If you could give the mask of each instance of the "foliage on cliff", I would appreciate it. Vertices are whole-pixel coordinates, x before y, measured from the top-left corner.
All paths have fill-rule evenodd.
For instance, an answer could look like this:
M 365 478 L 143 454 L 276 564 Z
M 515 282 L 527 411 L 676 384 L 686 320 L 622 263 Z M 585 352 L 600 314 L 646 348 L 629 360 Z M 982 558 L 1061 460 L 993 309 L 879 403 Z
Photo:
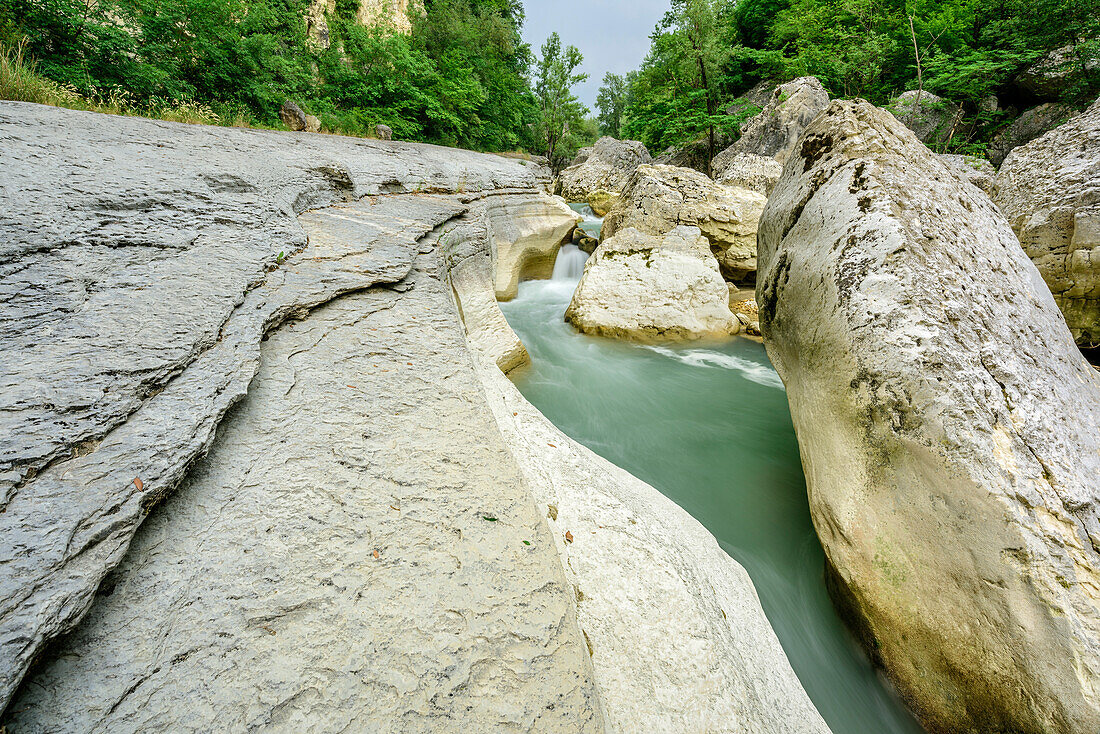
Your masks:
M 653 33 L 650 52 L 638 71 L 630 74 L 622 125 L 624 136 L 638 138 L 655 151 L 702 136 L 715 126 L 734 129 L 737 121 L 723 114 L 722 108 L 762 79 L 784 81 L 809 74 L 818 77 L 834 97 L 863 97 L 877 104 L 887 104 L 902 91 L 920 88 L 966 106 L 967 122 L 944 148 L 979 152 L 983 143 L 1018 110 L 1037 101 L 1012 83 L 1019 73 L 1050 50 L 1071 47 L 1065 65 L 1075 71 L 1053 100 L 1075 104 L 1095 96 L 1100 88 L 1100 0 L 767 0 L 671 0 L 671 9 Z M 997 94 L 1000 111 L 993 111 L 987 100 Z
M 202 106 L 222 120 L 277 126 L 279 106 L 288 97 L 321 119 L 327 131 L 366 134 L 379 122 L 390 126 L 398 137 L 478 149 L 507 150 L 530 145 L 537 108 L 526 78 L 533 57 L 519 35 L 524 16 L 519 0 L 432 0 L 413 16 L 413 33 L 404 36 L 357 23 L 358 0 L 338 0 L 328 18 L 328 47 L 309 37 L 306 22 L 308 0 L 9 0 L 0 5 L 0 42 L 12 47 L 25 38 L 27 54 L 36 61 L 39 75 L 88 100 L 124 99 L 135 108 Z

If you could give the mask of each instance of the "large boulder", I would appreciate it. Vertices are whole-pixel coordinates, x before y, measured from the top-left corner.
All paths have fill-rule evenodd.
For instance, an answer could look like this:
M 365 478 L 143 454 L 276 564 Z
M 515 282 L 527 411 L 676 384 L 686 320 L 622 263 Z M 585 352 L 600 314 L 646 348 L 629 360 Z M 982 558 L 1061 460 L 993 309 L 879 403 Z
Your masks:
M 987 149 L 987 157 L 996 166 L 1000 166 L 1012 150 L 1037 138 L 1065 122 L 1078 112 L 1073 107 L 1059 103 L 1046 103 L 1026 110 L 993 137 Z
M 898 119 L 914 132 L 919 140 L 930 147 L 940 146 L 948 142 L 957 131 L 963 115 L 963 106 L 944 99 L 928 91 L 909 90 L 903 93 L 892 103 L 891 110 Z
M 766 199 L 765 195 L 746 189 L 719 185 L 700 173 L 691 169 L 660 165 L 641 165 L 631 174 L 618 201 L 604 219 L 602 235 L 605 239 L 626 228 L 634 228 L 651 235 L 661 235 L 680 225 L 697 226 L 707 239 L 725 277 L 731 280 L 742 280 L 753 275 L 756 269 L 756 230 Z
M 628 228 L 603 241 L 586 262 L 584 272 L 564 317 L 584 333 L 651 341 L 726 336 L 734 329 L 735 320 L 728 307 L 728 290 L 706 240 L 697 227 L 680 226 L 663 235 L 654 235 Z
M 292 131 L 306 131 L 308 124 L 307 117 L 300 107 L 292 101 L 288 100 L 283 103 L 280 109 L 279 114 L 281 120 L 286 127 Z
M 807 125 L 825 109 L 829 102 L 829 94 L 815 77 L 802 77 L 775 87 L 767 103 L 761 111 L 742 126 L 740 138 L 716 157 L 714 165 L 716 170 L 722 170 L 723 160 L 745 153 L 771 157 L 780 162 L 784 162 L 794 149 L 798 139 Z
M 1024 93 L 1044 100 L 1058 100 L 1064 98 L 1078 85 L 1085 81 L 1088 76 L 1100 69 L 1100 62 L 1094 57 L 1081 57 L 1078 52 L 1078 48 L 1071 44 L 1050 51 L 1019 73 L 1014 80 L 1014 85 Z
M 827 556 L 834 600 L 925 724 L 933 732 L 1094 732 L 1100 728 L 1100 607 L 1096 602 L 1100 583 L 1100 381 L 1077 350 L 1056 306 L 995 204 L 959 179 L 892 115 L 861 101 L 837 101 L 809 128 L 769 201 L 761 222 L 757 300 L 768 353 L 785 383 L 807 478 L 812 517 Z
M 608 191 L 599 190 L 589 194 L 586 200 L 594 215 L 601 218 L 607 214 L 618 199 L 618 195 L 607 192 Z
M 560 175 L 561 195 L 569 202 L 584 202 L 592 192 L 603 190 L 613 193 L 620 192 L 627 177 L 638 165 L 648 163 L 652 160 L 648 150 L 641 142 L 628 140 L 618 140 L 606 136 L 599 139 L 591 148 L 584 160 L 563 170 Z
M 997 172 L 993 165 L 986 159 L 971 155 L 955 154 L 939 154 L 939 159 L 965 180 L 973 184 L 988 194 L 992 193 L 994 182 Z
M 725 151 L 714 159 L 713 174 L 719 184 L 744 188 L 768 196 L 781 176 L 783 165 L 771 157 L 748 153 L 737 153 L 726 155 Z
M 1008 218 L 1024 249 L 1035 263 L 1054 296 L 1077 342 L 1083 345 L 1100 345 L 1100 103 L 1100 99 L 1085 112 L 1045 135 L 1011 152 L 1001 167 L 996 180 L 994 199 Z
M 494 257 L 495 291 L 498 300 L 507 301 L 517 296 L 519 281 L 529 279 L 547 279 L 552 275 L 554 262 L 561 244 L 569 241 L 572 233 L 582 218 L 560 198 L 543 193 L 536 196 L 499 196 L 487 210 L 490 241 Z

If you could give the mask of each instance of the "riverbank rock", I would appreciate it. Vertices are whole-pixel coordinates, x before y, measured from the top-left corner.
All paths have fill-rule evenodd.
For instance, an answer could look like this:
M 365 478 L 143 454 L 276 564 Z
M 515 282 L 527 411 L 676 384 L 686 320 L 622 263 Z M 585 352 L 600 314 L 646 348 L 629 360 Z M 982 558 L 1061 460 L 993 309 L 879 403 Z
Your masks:
M 0 691 L 5 706 L 0 729 L 13 732 L 286 731 L 605 731 L 826 732 L 769 627 L 746 575 L 697 522 L 644 484 L 560 436 L 502 377 L 508 352 L 523 349 L 495 304 L 491 210 L 518 209 L 517 197 L 545 206 L 528 166 L 496 156 L 424 145 L 178 124 L 0 101 L 0 273 L 0 397 Z M 568 529 L 577 536 L 562 556 Z
M 585 333 L 649 341 L 685 339 L 729 335 L 734 320 L 728 306 L 728 290 L 706 239 L 697 227 L 679 226 L 662 235 L 647 234 L 633 228 L 627 228 L 602 241 L 586 262 L 584 272 L 565 315 L 566 320 Z
M 976 156 L 957 154 L 939 154 L 938 158 L 962 178 L 976 186 L 987 194 L 992 194 L 995 179 L 997 172 L 993 165 L 987 160 Z
M 641 165 L 626 180 L 621 196 L 604 220 L 601 238 L 607 238 L 626 228 L 634 228 L 650 235 L 661 235 L 680 225 L 697 226 L 707 239 L 725 277 L 731 280 L 743 280 L 754 275 L 756 268 L 756 234 L 759 218 L 767 198 L 763 195 L 750 190 L 716 184 L 704 175 L 691 169 L 659 165 Z
M 768 197 L 782 174 L 783 165 L 771 157 L 747 153 L 727 154 L 723 152 L 714 160 L 714 174 L 716 182 L 722 185 L 742 188 L 757 192 Z
M 829 104 L 829 95 L 816 77 L 802 77 L 775 87 L 767 103 L 761 112 L 742 125 L 741 137 L 718 156 L 714 164 L 715 176 L 721 176 L 726 160 L 745 153 L 771 157 L 780 163 L 784 162 L 791 153 L 801 133 Z
M 963 115 L 963 109 L 961 105 L 953 103 L 927 91 L 910 90 L 903 93 L 891 104 L 890 111 L 912 131 L 920 141 L 931 147 L 942 145 L 949 141 L 956 132 Z
M 295 215 L 310 208 L 431 187 L 474 195 L 512 188 L 533 190 L 535 183 L 527 169 L 494 156 L 422 145 L 169 123 L 3 101 L 0 105 L 0 146 L 4 151 L 0 215 L 0 297 L 6 305 L 0 316 L 0 537 L 0 704 L 5 703 L 28 666 L 49 640 L 72 629 L 92 604 L 101 581 L 122 559 L 140 523 L 182 482 L 192 464 L 213 445 L 215 430 L 227 411 L 244 396 L 258 367 L 261 340 L 288 319 L 350 291 L 401 281 L 409 272 L 418 240 L 465 209 L 463 202 L 417 198 L 379 202 L 372 238 L 332 243 L 296 259 L 310 244 Z
M 586 201 L 596 216 L 601 217 L 605 216 L 612 207 L 618 200 L 618 195 L 601 190 L 589 194 Z
M 1100 103 L 1099 99 L 1089 109 L 1058 128 L 1012 151 L 1003 164 L 996 179 L 994 200 L 1008 218 L 1024 249 L 1042 274 L 1078 343 L 1083 346 L 1100 344 Z
M 392 129 L 388 126 L 380 123 L 375 125 L 375 138 L 382 140 L 392 140 Z
M 560 175 L 561 195 L 569 202 L 585 202 L 589 194 L 602 190 L 613 194 L 620 192 L 627 177 L 638 165 L 648 163 L 652 160 L 648 150 L 641 142 L 628 140 L 618 140 L 606 136 L 599 139 L 591 148 L 584 160 L 563 170 Z
M 768 354 L 785 382 L 806 473 L 813 520 L 831 566 L 829 574 L 838 608 L 931 731 L 1088 732 L 1100 728 L 1100 702 L 1094 692 L 1100 676 L 1100 517 L 1098 511 L 1100 464 L 1100 381 L 1077 350 L 1051 297 L 998 209 L 974 188 L 962 184 L 895 117 L 864 102 L 837 101 L 810 126 L 768 203 L 761 221 L 757 301 Z
M 500 196 L 493 198 L 487 208 L 490 239 L 495 257 L 494 268 L 497 300 L 510 300 L 517 295 L 519 281 L 527 279 L 545 279 L 551 276 L 555 259 L 561 244 L 567 242 L 582 217 L 571 209 L 562 199 L 545 194 L 534 196 L 525 194 L 516 196 Z
M 1014 149 L 1029 142 L 1064 123 L 1077 114 L 1077 110 L 1067 105 L 1055 103 L 1045 103 L 1025 111 L 993 137 L 987 149 L 988 158 L 994 165 L 999 167 L 1010 152 Z

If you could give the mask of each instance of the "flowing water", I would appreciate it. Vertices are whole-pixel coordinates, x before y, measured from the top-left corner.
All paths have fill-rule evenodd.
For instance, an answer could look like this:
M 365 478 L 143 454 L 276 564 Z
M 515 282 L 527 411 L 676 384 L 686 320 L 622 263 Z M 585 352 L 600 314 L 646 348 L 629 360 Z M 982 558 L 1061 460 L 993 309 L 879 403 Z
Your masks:
M 835 734 L 919 733 L 922 729 L 879 677 L 838 618 L 827 595 L 823 578 L 823 553 L 811 525 L 800 458 L 783 387 L 760 344 L 741 338 L 704 346 L 645 346 L 581 335 L 562 319 L 583 265 L 584 253 L 563 248 L 552 280 L 521 282 L 517 299 L 500 306 L 531 354 L 533 365 L 511 374 L 523 395 L 566 434 L 662 491 L 703 523 L 752 577 L 765 611 L 805 689 Z

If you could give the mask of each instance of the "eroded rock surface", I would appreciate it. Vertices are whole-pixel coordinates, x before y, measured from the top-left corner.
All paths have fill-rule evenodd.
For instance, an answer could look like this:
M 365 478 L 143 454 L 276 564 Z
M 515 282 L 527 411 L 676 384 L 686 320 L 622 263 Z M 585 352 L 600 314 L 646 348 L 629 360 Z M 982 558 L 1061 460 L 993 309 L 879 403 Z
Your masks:
M 584 333 L 653 341 L 729 335 L 734 320 L 728 306 L 728 290 L 706 239 L 697 227 L 679 226 L 664 234 L 655 236 L 629 227 L 602 241 L 586 262 L 584 272 L 564 317 Z
M 789 157 L 804 129 L 829 105 L 829 95 L 816 77 L 804 77 L 776 86 L 763 110 L 743 125 L 740 138 L 716 157 L 713 166 L 716 176 L 720 176 L 719 171 L 724 170 L 725 161 L 737 155 L 746 153 L 770 157 L 781 163 Z
M 1078 112 L 1068 105 L 1053 103 L 1046 103 L 1026 110 L 993 137 L 987 149 L 989 160 L 996 166 L 1000 166 L 1012 150 L 1033 140 L 1067 121 Z
M 756 235 L 759 218 L 766 201 L 766 195 L 742 188 L 719 185 L 700 173 L 691 169 L 660 165 L 641 165 L 630 175 L 618 200 L 605 218 L 601 235 L 605 239 L 629 227 L 651 235 L 662 235 L 680 225 L 697 226 L 707 239 L 724 276 L 732 280 L 742 280 L 754 274 L 756 269 Z
M 527 170 L 497 157 L 420 145 L 185 125 L 0 102 L 0 142 L 5 158 L 0 183 L 0 295 L 6 305 L 0 313 L 0 530 L 6 541 L 0 569 L 0 703 L 5 703 L 30 661 L 47 640 L 71 628 L 87 608 L 103 575 L 120 560 L 135 530 L 152 506 L 174 489 L 196 458 L 208 448 L 219 419 L 245 392 L 256 368 L 260 338 L 283 320 L 345 292 L 402 279 L 412 265 L 407 245 L 465 208 L 460 203 L 435 201 L 413 210 L 398 202 L 382 202 L 375 216 L 376 241 L 322 243 L 299 259 L 308 242 L 294 215 L 308 208 L 367 195 L 429 188 L 473 191 L 535 186 Z
M 773 158 L 749 153 L 728 154 L 724 152 L 715 158 L 714 171 L 715 180 L 722 185 L 743 188 L 768 196 L 772 191 L 782 172 L 782 165 Z
M 496 297 L 502 301 L 516 297 L 519 281 L 530 278 L 541 279 L 549 278 L 552 273 L 554 260 L 561 244 L 567 241 L 582 217 L 571 209 L 561 198 L 545 194 L 536 196 L 526 193 L 510 197 L 498 195 L 487 201 L 488 232 L 491 239 L 495 262 Z
M 997 208 L 974 188 L 961 183 L 895 117 L 864 102 L 837 101 L 807 131 L 770 200 L 761 221 L 757 302 L 769 355 L 785 382 L 807 476 L 812 517 L 830 563 L 835 598 L 864 641 L 932 731 L 1089 732 L 1100 727 L 1096 682 L 1100 679 L 1100 521 L 1100 380 L 1079 354 L 1049 292 Z
M 992 194 L 995 179 L 997 172 L 993 165 L 988 161 L 977 156 L 958 154 L 939 154 L 939 159 L 952 169 L 963 179 L 976 186 L 987 194 Z
M 962 106 L 944 99 L 928 91 L 909 90 L 901 94 L 893 103 L 892 108 L 895 115 L 923 142 L 929 146 L 939 146 L 949 141 L 956 131 L 963 115 Z
M 1026 252 L 1039 269 L 1077 342 L 1084 346 L 1100 345 L 1100 103 L 1100 99 L 1085 112 L 1052 131 L 1011 152 L 998 173 L 993 199 L 1006 215 Z
M 618 140 L 606 136 L 601 138 L 589 149 L 583 149 L 576 159 L 581 161 L 563 170 L 560 175 L 561 195 L 569 202 L 585 202 L 589 194 L 601 190 L 615 194 L 621 191 L 628 175 L 639 165 L 651 162 L 650 153 L 640 141 Z
M 459 321 L 430 255 L 420 255 L 414 270 L 400 284 L 338 299 L 273 333 L 263 344 L 260 366 L 248 394 L 219 429 L 217 443 L 184 486 L 143 527 L 91 613 L 54 661 L 40 670 L 12 707 L 11 729 L 24 732 L 106 730 L 120 732 L 262 728 L 325 732 L 344 729 L 601 731 L 602 723 L 586 647 L 578 628 L 554 546 L 485 403 Z M 370 200 L 302 216 L 311 239 L 369 241 L 377 224 Z M 410 258 L 435 247 L 431 239 L 402 247 Z

